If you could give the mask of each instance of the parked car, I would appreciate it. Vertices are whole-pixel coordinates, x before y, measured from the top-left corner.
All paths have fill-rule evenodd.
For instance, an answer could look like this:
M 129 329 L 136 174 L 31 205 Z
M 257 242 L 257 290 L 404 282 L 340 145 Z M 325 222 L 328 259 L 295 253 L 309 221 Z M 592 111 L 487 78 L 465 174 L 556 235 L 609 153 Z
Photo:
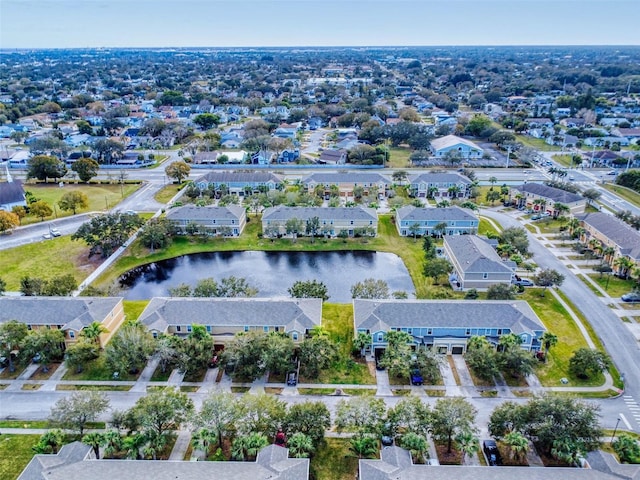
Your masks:
M 287 376 L 287 385 L 290 386 L 296 386 L 297 384 L 297 377 L 296 372 L 290 372 Z
M 512 284 L 521 286 L 525 287 L 529 287 L 534 286 L 534 284 L 531 280 L 527 279 L 514 279 L 513 281 L 512 279 Z
M 606 173 L 608 174 L 605 175 L 617 175 L 617 171 L 613 170 L 612 170 Z
M 621 298 L 624 302 L 635 303 L 640 302 L 640 292 L 631 292 L 621 296 Z
M 38 363 L 40 362 L 42 358 L 40 353 L 36 353 L 36 354 L 32 359 L 33 363 Z
M 51 239 L 53 238 L 51 234 L 50 233 L 46 233 L 42 235 L 43 239 Z
M 488 464 L 491 466 L 497 466 L 501 464 L 501 459 L 497 444 L 494 440 L 483 440 L 483 450 L 486 456 Z
M 411 384 L 419 386 L 423 384 L 423 378 L 421 373 L 419 369 L 415 368 L 411 370 L 410 379 Z
M 531 219 L 532 221 L 539 220 L 543 217 L 540 215 L 535 215 L 531 217 Z
M 56 237 L 58 237 L 62 235 L 60 231 L 58 229 L 52 228 L 54 229 L 50 229 L 50 232 L 51 236 Z

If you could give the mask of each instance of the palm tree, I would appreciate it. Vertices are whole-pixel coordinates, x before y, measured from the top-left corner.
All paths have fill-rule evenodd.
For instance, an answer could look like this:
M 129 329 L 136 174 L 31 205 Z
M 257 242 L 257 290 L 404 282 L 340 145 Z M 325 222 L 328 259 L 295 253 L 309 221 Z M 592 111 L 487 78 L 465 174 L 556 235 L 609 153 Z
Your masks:
M 144 445 L 145 441 L 144 435 L 140 434 L 135 434 L 126 437 L 123 439 L 122 446 L 126 453 L 126 458 L 130 460 L 138 460 L 140 457 L 140 448 Z
M 378 448 L 377 441 L 375 437 L 363 435 L 352 437 L 349 449 L 360 459 L 369 458 L 377 454 Z
M 413 432 L 409 432 L 402 436 L 402 447 L 410 452 L 413 458 L 421 458 L 425 453 L 428 449 L 428 444 L 425 438 L 422 436 Z
M 580 226 L 580 222 L 577 218 L 573 217 L 568 221 L 567 225 L 569 232 L 570 235 L 573 235 L 575 229 L 579 227 Z
M 443 237 L 446 232 L 447 226 L 448 226 L 446 222 L 439 222 L 434 226 L 433 230 L 436 234 L 439 237 Z
M 543 212 L 545 211 L 547 201 L 544 199 L 540 199 L 539 197 L 537 200 L 536 198 L 533 202 L 534 205 L 538 206 L 538 211 Z
M 553 216 L 554 218 L 558 218 L 558 216 L 564 216 L 564 214 L 570 211 L 570 208 L 566 205 L 562 203 L 559 202 L 555 202 L 553 206 Z
M 418 223 L 414 223 L 409 226 L 409 230 L 410 234 L 414 237 L 414 243 L 416 240 L 417 235 L 420 230 L 420 226 Z
M 551 347 L 555 346 L 558 342 L 558 337 L 554 334 L 546 330 L 541 337 L 541 342 L 544 348 L 545 356 L 545 362 L 546 360 L 546 356 L 549 352 Z
M 451 198 L 456 198 L 459 193 L 461 190 L 460 186 L 458 185 L 452 185 L 452 186 L 448 188 L 448 193 Z
M 629 257 L 619 256 L 614 262 L 614 266 L 618 267 L 618 274 L 626 279 L 629 275 L 629 271 L 635 264 Z
M 604 248 L 602 253 L 606 262 L 607 262 L 610 266 L 612 261 L 615 254 L 615 248 L 610 246 L 605 248 Z
M 100 454 L 99 449 L 103 442 L 104 441 L 103 434 L 98 432 L 90 432 L 92 433 L 85 434 L 82 438 L 82 443 L 89 446 L 93 448 L 96 459 L 100 459 Z
M 602 244 L 599 239 L 593 238 L 588 242 L 589 247 L 595 252 L 601 252 L 602 250 Z
M 166 445 L 167 441 L 167 435 L 163 434 L 158 435 L 156 432 L 150 432 L 146 434 L 144 439 L 146 442 L 142 449 L 143 455 L 146 457 L 150 457 L 154 460 L 157 460 L 157 454 L 163 450 Z
M 458 444 L 458 448 L 463 456 L 463 461 L 465 456 L 472 456 L 479 451 L 479 440 L 470 432 L 464 432 L 456 437 L 456 443 Z
M 491 188 L 497 183 L 497 178 L 495 176 L 491 176 L 489 179 L 489 181 L 492 187 Z
M 301 432 L 297 432 L 290 437 L 287 443 L 287 447 L 289 448 L 289 453 L 292 457 L 297 458 L 307 458 L 312 453 L 314 449 L 314 445 L 312 439 L 307 435 Z
M 103 434 L 103 439 L 104 455 L 113 458 L 114 454 L 122 449 L 122 438 L 119 431 L 113 429 L 109 430 Z
M 527 438 L 519 432 L 513 431 L 505 435 L 503 441 L 510 449 L 511 454 L 514 459 L 518 461 L 522 458 L 522 455 L 526 455 L 529 449 L 529 443 Z
M 207 453 L 212 440 L 213 438 L 215 441 L 215 437 L 209 429 L 202 428 L 192 434 L 191 443 L 194 449 Z
M 83 328 L 80 334 L 82 337 L 91 343 L 99 343 L 99 338 L 102 333 L 107 333 L 108 331 L 100 322 L 94 321 L 89 325 Z

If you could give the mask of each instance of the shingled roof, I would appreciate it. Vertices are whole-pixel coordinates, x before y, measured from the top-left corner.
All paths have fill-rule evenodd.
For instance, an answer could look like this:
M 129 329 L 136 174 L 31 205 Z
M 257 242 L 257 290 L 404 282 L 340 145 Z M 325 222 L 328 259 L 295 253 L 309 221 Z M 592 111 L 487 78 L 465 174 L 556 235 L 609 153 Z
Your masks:
M 260 184 L 265 184 L 269 182 L 276 183 L 282 183 L 282 180 L 274 174 L 267 172 L 245 172 L 223 171 L 212 171 L 194 180 L 194 183 L 204 183 L 202 182 L 219 184 L 242 183 L 251 184 L 255 183 Z
M 172 209 L 167 213 L 166 218 L 170 220 L 177 221 L 183 220 L 192 221 L 225 220 L 238 220 L 243 217 L 246 211 L 243 207 L 236 205 L 231 205 L 224 207 L 187 205 Z
M 413 206 L 404 206 L 396 211 L 396 216 L 399 221 L 440 221 L 444 222 L 453 221 L 470 221 L 479 219 L 469 211 L 456 206 L 440 208 L 420 208 Z
M 554 202 L 566 204 L 577 202 L 584 199 L 581 195 L 573 193 L 560 189 L 537 183 L 527 183 L 522 185 L 515 187 L 519 192 L 529 193 L 552 200 Z
M 621 220 L 611 215 L 601 212 L 591 213 L 575 216 L 581 221 L 590 226 L 605 236 L 620 247 L 620 254 L 627 255 L 634 259 L 640 259 L 640 233 L 636 230 Z
M 372 208 L 360 207 L 349 208 L 345 207 L 289 207 L 280 206 L 276 207 L 270 207 L 264 210 L 262 220 L 270 220 L 285 221 L 294 218 L 305 220 L 315 217 L 318 217 L 320 221 L 327 220 L 336 220 L 340 219 L 349 220 L 370 220 L 377 221 L 377 215 L 376 210 Z
M 473 235 L 462 235 L 458 236 L 445 236 L 445 243 L 449 248 L 454 256 L 456 261 L 464 273 L 507 272 L 511 272 L 511 270 L 501 259 L 493 248 L 483 239 Z

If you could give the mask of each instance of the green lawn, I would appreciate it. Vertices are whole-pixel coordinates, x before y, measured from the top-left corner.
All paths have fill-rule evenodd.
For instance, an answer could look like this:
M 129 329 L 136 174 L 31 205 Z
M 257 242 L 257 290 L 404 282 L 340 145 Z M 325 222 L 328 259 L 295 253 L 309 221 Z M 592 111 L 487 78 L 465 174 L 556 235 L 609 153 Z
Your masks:
M 606 183 L 602 185 L 602 186 L 609 191 L 614 193 L 623 199 L 631 203 L 637 207 L 640 207 L 640 194 L 629 188 L 617 185 L 610 183 Z
M 618 297 L 633 290 L 636 286 L 636 282 L 632 280 L 627 280 L 619 278 L 611 274 L 601 274 L 603 275 L 597 274 L 589 274 L 589 277 L 592 279 L 604 290 L 612 297 Z
M 573 167 L 572 160 L 572 155 L 553 155 L 552 157 L 554 161 L 555 161 L 564 167 L 569 168 Z
M 520 142 L 527 146 L 534 148 L 541 151 L 557 151 L 560 147 L 549 145 L 543 140 L 524 135 L 516 135 L 516 139 Z
M 349 448 L 350 444 L 350 439 L 326 438 L 324 445 L 321 445 L 311 458 L 310 467 L 311 478 L 318 480 L 352 480 L 356 478 L 358 470 L 358 458 L 352 455 Z
M 493 234 L 497 235 L 499 233 L 490 221 L 484 218 L 480 218 L 479 222 L 478 231 L 478 235 L 483 235 L 485 236 L 489 234 Z M 495 224 L 499 224 L 497 222 L 493 221 Z
M 161 189 L 154 195 L 154 199 L 160 203 L 167 204 L 187 183 L 183 183 L 182 185 L 172 184 L 166 185 Z
M 34 454 L 31 447 L 39 442 L 40 435 L 0 435 L 0 480 L 15 480 L 30 461 Z
M 135 321 L 146 307 L 150 300 L 124 300 L 123 304 L 126 320 Z
M 550 217 L 545 217 L 547 218 L 532 222 L 537 226 L 541 233 L 547 234 L 554 233 L 560 233 L 560 227 L 566 224 L 565 220 L 554 219 Z
M 95 256 L 89 261 L 88 256 L 89 248 L 82 241 L 71 241 L 70 236 L 63 236 L 48 240 L 44 240 L 3 251 L 0 257 L 0 269 L 2 279 L 6 282 L 8 291 L 17 291 L 20 287 L 20 279 L 24 276 L 32 276 L 47 279 L 57 276 L 68 274 L 72 274 L 78 283 L 88 276 L 102 260 Z
M 73 369 L 67 371 L 63 377 L 63 380 L 78 380 L 83 381 L 87 380 L 98 381 L 109 381 L 114 380 L 111 370 L 107 366 L 104 360 L 104 356 L 100 356 L 100 357 L 86 364 L 82 372 L 78 373 Z M 125 374 L 125 372 L 121 372 L 117 380 L 127 381 L 130 380 L 136 380 L 138 375 Z
M 604 377 L 600 375 L 591 379 L 580 379 L 569 374 L 569 361 L 574 351 L 582 347 L 587 348 L 588 346 L 582 334 L 575 323 L 564 308 L 550 292 L 545 292 L 544 298 L 540 296 L 541 289 L 527 289 L 519 298 L 527 301 L 549 331 L 555 334 L 558 338 L 558 344 L 552 347 L 545 363 L 538 366 L 536 373 L 544 386 L 561 386 L 560 378 L 567 378 L 570 382 L 565 386 L 598 386 L 604 382 Z
M 412 152 L 411 148 L 401 147 L 390 147 L 389 151 L 390 153 L 390 157 L 388 162 L 387 167 L 392 168 L 408 168 L 410 164 L 409 158 Z
M 62 189 L 56 185 L 46 184 L 24 184 L 25 191 L 31 192 L 35 197 L 48 203 L 53 208 L 55 204 L 54 214 L 46 220 L 64 217 L 72 215 L 72 211 L 64 211 L 58 206 L 58 202 L 65 193 L 76 191 L 84 192 L 88 198 L 89 204 L 88 208 L 79 211 L 78 213 L 90 211 L 101 211 L 112 208 L 137 190 L 141 184 L 126 184 L 122 185 L 116 184 L 104 185 L 88 184 L 66 184 Z M 40 222 L 39 218 L 29 216 L 22 219 L 22 225 L 26 224 Z

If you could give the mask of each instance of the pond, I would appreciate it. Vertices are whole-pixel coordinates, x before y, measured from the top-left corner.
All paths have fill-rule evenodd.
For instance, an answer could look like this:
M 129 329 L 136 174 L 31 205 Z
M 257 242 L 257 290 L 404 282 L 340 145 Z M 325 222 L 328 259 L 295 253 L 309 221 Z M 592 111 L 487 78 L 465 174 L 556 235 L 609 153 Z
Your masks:
M 289 296 L 287 290 L 297 280 L 319 280 L 327 285 L 331 302 L 342 303 L 351 303 L 351 285 L 368 278 L 380 279 L 386 281 L 391 291 L 406 291 L 411 297 L 414 293 L 414 287 L 408 271 L 398 255 L 388 253 L 359 251 L 347 252 L 279 252 L 245 251 L 241 252 L 219 252 L 192 254 L 144 265 L 126 273 L 120 278 L 120 285 L 125 288 L 124 297 L 129 300 L 137 300 L 169 295 L 169 288 L 185 283 L 194 287 L 198 280 L 212 277 L 218 281 L 229 276 L 244 277 L 251 286 L 258 289 L 258 297 Z

